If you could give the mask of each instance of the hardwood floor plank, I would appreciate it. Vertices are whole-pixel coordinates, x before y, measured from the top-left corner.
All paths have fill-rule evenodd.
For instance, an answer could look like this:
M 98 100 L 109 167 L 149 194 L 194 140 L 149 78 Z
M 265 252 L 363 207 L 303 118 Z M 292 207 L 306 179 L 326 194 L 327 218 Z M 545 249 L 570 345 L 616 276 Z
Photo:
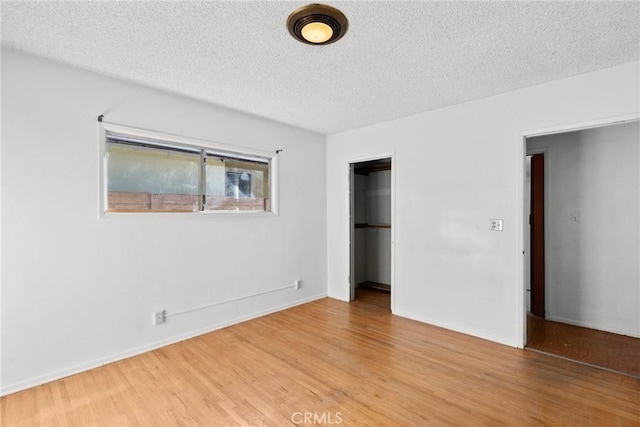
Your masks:
M 640 418 L 640 380 L 529 351 L 519 350 L 392 315 L 377 294 L 368 302 L 345 303 L 327 298 L 217 331 L 77 375 L 1 398 L 2 426 L 137 426 L 231 426 L 258 425 L 279 426 L 301 424 L 307 414 L 318 417 L 311 424 L 339 424 L 349 426 L 433 425 L 438 426 L 485 425 L 586 425 L 637 426 Z

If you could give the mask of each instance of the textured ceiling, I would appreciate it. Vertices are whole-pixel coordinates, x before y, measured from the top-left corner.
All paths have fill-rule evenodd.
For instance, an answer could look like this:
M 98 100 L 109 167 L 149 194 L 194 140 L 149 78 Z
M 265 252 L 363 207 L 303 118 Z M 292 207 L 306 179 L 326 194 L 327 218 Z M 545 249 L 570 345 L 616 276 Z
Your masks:
M 323 47 L 300 44 L 289 35 L 285 25 L 288 13 L 307 2 L 156 2 L 152 1 L 130 2 L 2 2 L 2 44 L 69 64 L 327 134 L 402 117 L 639 59 L 640 33 L 640 2 L 371 2 L 367 1 L 325 2 L 341 9 L 349 18 L 350 28 L 343 40 Z

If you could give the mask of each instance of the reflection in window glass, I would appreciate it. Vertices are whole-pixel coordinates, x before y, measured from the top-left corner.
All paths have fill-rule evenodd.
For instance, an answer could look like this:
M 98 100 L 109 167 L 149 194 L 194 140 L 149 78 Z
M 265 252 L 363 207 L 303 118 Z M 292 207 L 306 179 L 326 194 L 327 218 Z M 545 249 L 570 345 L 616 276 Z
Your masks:
M 251 186 L 251 175 L 249 171 L 236 172 L 232 171 L 226 171 L 226 181 L 225 186 L 226 192 L 226 196 L 229 196 L 237 198 L 244 197 L 252 197 Z
M 240 210 L 259 211 L 270 210 L 269 191 L 269 166 L 268 159 L 247 160 L 208 153 L 206 163 L 206 172 L 207 178 L 205 210 Z

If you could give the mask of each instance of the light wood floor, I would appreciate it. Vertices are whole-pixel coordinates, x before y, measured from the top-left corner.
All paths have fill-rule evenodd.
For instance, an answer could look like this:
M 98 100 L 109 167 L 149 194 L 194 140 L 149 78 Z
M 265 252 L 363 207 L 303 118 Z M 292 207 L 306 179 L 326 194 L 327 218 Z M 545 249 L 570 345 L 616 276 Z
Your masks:
M 622 335 L 546 320 L 529 314 L 527 324 L 527 347 L 537 350 L 582 362 L 625 373 L 640 378 L 640 339 Z
M 162 425 L 169 426 L 192 425 L 218 426 L 233 425 L 261 425 L 284 426 L 304 421 L 304 413 L 309 413 L 308 421 L 324 421 L 325 425 L 369 426 L 511 425 L 518 426 L 564 425 L 585 426 L 637 426 L 640 419 L 640 380 L 529 351 L 515 349 L 391 315 L 388 308 L 360 301 L 346 303 L 327 298 L 221 330 L 100 368 L 5 397 L 1 399 L 2 425 L 70 425 L 93 426 Z

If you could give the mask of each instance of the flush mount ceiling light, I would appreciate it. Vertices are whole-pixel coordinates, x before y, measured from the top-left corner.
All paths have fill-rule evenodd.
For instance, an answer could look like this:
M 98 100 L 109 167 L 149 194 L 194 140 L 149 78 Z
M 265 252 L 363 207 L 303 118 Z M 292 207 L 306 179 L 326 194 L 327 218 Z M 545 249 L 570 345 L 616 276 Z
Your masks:
M 290 14 L 287 20 L 287 27 L 291 35 L 296 39 L 304 43 L 314 45 L 324 45 L 332 43 L 343 37 L 346 32 L 348 27 L 348 23 L 347 19 L 343 13 L 337 9 L 330 6 L 319 4 L 311 4 L 297 9 Z

